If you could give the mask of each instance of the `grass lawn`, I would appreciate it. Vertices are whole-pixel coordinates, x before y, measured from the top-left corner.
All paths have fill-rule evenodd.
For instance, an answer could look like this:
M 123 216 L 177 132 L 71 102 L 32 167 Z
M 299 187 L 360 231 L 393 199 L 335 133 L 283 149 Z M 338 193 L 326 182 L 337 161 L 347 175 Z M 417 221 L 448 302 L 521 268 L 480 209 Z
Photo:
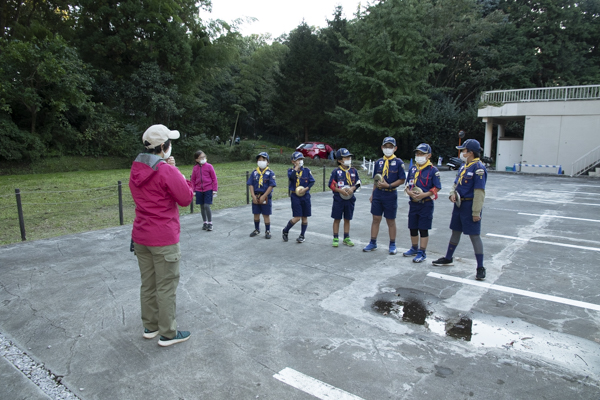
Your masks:
M 119 225 L 118 192 L 118 181 L 122 181 L 124 224 L 132 224 L 135 215 L 134 206 L 128 186 L 130 169 L 114 169 L 112 170 L 83 171 L 0 176 L 0 222 L 3 228 L 0 232 L 0 245 L 21 242 L 21 237 L 16 202 L 15 189 L 20 189 L 27 240 L 34 240 L 106 228 Z M 257 167 L 253 161 L 213 164 L 219 183 L 219 191 L 212 208 L 214 210 L 246 205 L 246 171 L 250 172 Z M 276 174 L 278 186 L 274 192 L 274 199 L 287 198 L 287 170 L 291 164 L 271 164 L 270 167 Z M 307 160 L 307 167 L 311 168 L 316 181 L 312 191 L 317 192 L 323 191 L 323 165 L 325 165 L 325 185 L 335 164 L 322 161 L 311 166 L 311 161 Z M 193 165 L 179 165 L 179 169 L 189 180 Z M 190 213 L 190 207 L 180 208 L 181 215 Z M 195 207 L 194 211 L 199 213 L 199 208 Z

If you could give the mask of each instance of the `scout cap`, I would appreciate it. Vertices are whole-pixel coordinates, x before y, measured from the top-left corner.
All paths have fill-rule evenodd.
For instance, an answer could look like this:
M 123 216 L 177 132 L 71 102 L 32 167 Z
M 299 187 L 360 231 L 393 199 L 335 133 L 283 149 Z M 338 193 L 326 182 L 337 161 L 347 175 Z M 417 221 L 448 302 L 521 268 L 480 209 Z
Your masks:
M 420 151 L 426 154 L 430 154 L 431 152 L 431 146 L 425 143 L 421 143 L 416 147 L 414 151 Z
M 393 145 L 395 148 L 396 146 L 396 140 L 392 137 L 385 137 L 383 141 L 382 146 L 388 143 L 394 144 Z
M 470 151 L 479 153 L 481 152 L 481 148 L 480 144 L 477 140 L 473 139 L 468 139 L 460 146 L 456 146 L 456 149 L 463 150 L 461 149 L 466 149 Z
M 291 160 L 294 161 L 304 158 L 304 156 L 301 152 L 297 151 L 293 153 L 291 157 Z
M 269 156 L 267 152 L 260 152 L 256 157 L 257 161 L 259 157 L 263 157 L 266 158 L 267 161 L 269 161 Z

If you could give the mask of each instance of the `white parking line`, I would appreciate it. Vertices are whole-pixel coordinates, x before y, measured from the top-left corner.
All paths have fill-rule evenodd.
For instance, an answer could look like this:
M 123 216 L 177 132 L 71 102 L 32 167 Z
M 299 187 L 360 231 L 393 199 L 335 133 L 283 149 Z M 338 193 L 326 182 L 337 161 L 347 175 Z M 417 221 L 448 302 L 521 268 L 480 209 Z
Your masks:
M 364 399 L 344 391 L 328 384 L 289 368 L 286 368 L 272 376 L 276 379 L 316 397 L 325 400 L 362 400 Z
M 568 219 L 585 221 L 594 222 L 600 222 L 600 220 L 590 219 L 572 217 L 560 216 L 545 214 L 540 214 L 522 213 L 520 212 L 517 214 L 522 215 L 535 216 L 553 218 L 557 218 Z
M 574 205 L 598 206 L 600 206 L 600 203 L 587 203 L 567 201 L 563 200 L 559 200 L 541 199 L 537 200 L 521 198 L 502 197 L 486 196 L 486 200 L 490 199 L 493 200 L 500 200 L 503 202 L 509 201 L 522 202 L 538 203 L 547 204 L 553 204 Z
M 596 187 L 600 188 L 600 185 L 596 185 L 578 184 L 570 184 L 562 183 L 561 185 L 565 186 L 569 186 L 586 187 Z
M 579 249 L 595 251 L 600 251 L 600 248 L 583 246 L 566 244 L 562 243 L 552 242 L 533 239 L 528 239 L 511 236 L 495 234 L 487 233 L 486 236 L 496 237 L 515 240 L 530 242 L 535 243 L 548 244 L 556 246 L 575 248 Z
M 540 299 L 564 304 L 593 310 L 600 311 L 600 305 L 578 301 L 560 297 L 542 294 L 538 293 L 504 286 L 488 283 L 470 280 L 466 279 L 442 274 L 432 272 L 428 272 L 427 276 L 440 279 L 486 288 L 520 295 Z
M 600 193 L 580 192 L 567 191 L 551 190 L 551 192 L 556 193 L 562 193 L 575 195 L 579 197 L 582 196 L 600 196 Z

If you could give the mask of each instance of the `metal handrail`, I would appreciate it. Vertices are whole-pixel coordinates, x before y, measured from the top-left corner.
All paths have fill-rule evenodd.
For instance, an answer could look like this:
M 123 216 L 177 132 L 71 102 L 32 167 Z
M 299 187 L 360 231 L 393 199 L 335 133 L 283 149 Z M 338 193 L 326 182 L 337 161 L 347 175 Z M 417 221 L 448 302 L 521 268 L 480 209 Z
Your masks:
M 542 88 L 534 88 L 490 91 L 484 92 L 481 96 L 481 103 L 508 103 L 521 102 L 544 101 L 558 101 L 581 100 L 594 100 L 600 99 L 600 85 L 585 85 L 581 86 L 556 87 Z
M 573 162 L 571 166 L 571 172 L 570 176 L 577 176 L 582 174 L 591 168 L 595 165 L 600 162 L 600 145 L 582 156 Z

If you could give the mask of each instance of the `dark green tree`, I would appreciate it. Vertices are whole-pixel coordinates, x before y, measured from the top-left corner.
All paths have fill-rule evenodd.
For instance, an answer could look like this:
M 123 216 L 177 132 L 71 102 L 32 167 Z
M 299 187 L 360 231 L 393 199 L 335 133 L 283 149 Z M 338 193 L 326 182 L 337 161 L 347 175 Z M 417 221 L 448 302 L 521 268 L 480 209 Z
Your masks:
M 403 0 L 390 0 L 370 6 L 367 13 L 349 27 L 349 40 L 340 39 L 348 55 L 348 65 L 337 64 L 342 86 L 349 94 L 350 104 L 343 107 L 338 106 L 332 116 L 345 127 L 348 137 L 358 143 L 377 144 L 384 136 L 408 137 L 416 117 L 422 109 L 427 99 L 428 80 L 435 67 L 431 60 L 436 56 L 427 31 L 428 21 L 432 6 L 431 1 Z
M 277 122 L 284 127 L 298 139 L 308 141 L 311 135 L 318 134 L 326 118 L 327 105 L 331 103 L 328 98 L 327 81 L 328 72 L 331 68 L 329 61 L 331 57 L 330 50 L 318 37 L 306 23 L 303 23 L 290 33 L 289 38 L 285 44 L 289 47 L 289 51 L 281 63 L 279 74 L 275 77 L 276 89 L 277 93 L 273 103 Z
M 79 113 L 85 113 L 94 107 L 90 100 L 91 79 L 88 73 L 88 66 L 81 61 L 76 51 L 65 43 L 59 36 L 53 39 L 35 40 L 30 42 L 12 41 L 3 43 L 0 55 L 0 88 L 2 96 L 3 111 L 12 115 L 13 121 L 22 129 L 27 129 L 30 135 L 39 138 L 47 147 L 60 148 L 85 135 L 73 127 Z
M 600 78 L 600 56 L 598 48 L 600 44 L 600 0 L 501 0 L 498 7 L 505 12 L 516 27 L 516 34 L 523 37 L 525 41 L 519 45 L 518 53 L 511 55 L 520 58 L 523 53 L 533 60 L 526 66 L 531 72 L 531 81 L 536 87 L 589 84 L 597 83 Z

